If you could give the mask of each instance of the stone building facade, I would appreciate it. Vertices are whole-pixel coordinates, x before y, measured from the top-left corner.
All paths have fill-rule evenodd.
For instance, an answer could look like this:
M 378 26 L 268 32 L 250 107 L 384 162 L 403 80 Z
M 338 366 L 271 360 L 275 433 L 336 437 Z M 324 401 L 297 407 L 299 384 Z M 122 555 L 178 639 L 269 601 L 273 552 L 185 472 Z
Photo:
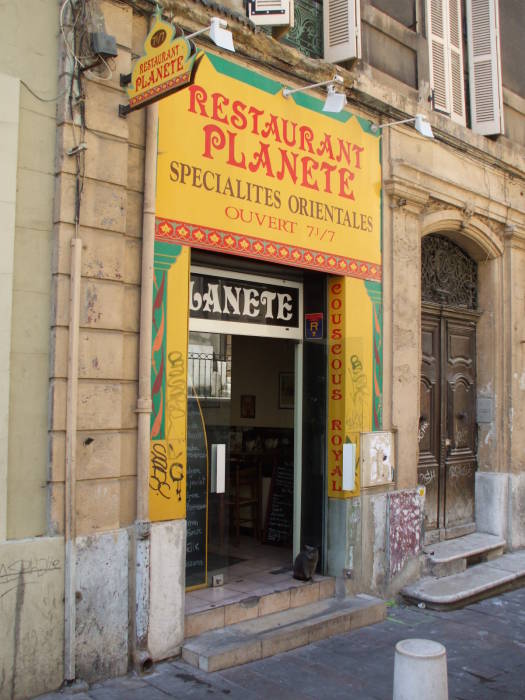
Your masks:
M 225 54 L 202 35 L 194 40 L 207 62 L 228 61 L 224 79 L 238 80 L 241 92 L 250 81 L 299 88 L 342 76 L 350 114 L 356 115 L 365 148 L 376 148 L 379 159 L 377 257 L 364 257 L 351 248 L 348 259 L 367 263 L 374 272 L 333 274 L 329 269 L 266 259 L 162 238 L 161 224 L 178 218 L 158 211 L 163 171 L 157 168 L 157 139 L 170 131 L 165 102 L 118 116 L 128 97 L 120 81 L 142 54 L 156 5 L 148 0 L 30 0 L 29 16 L 15 1 L 7 3 L 0 53 L 1 114 L 3 334 L 0 463 L 0 628 L 6 630 L 0 653 L 0 698 L 24 698 L 58 687 L 64 679 L 102 679 L 179 653 L 184 636 L 187 523 L 185 507 L 158 505 L 151 488 L 154 415 L 159 414 L 152 363 L 158 353 L 181 347 L 187 357 L 188 331 L 196 328 L 184 297 L 195 265 L 243 280 L 257 275 L 301 287 L 306 313 L 323 312 L 324 334 L 317 346 L 301 325 L 301 366 L 291 357 L 282 374 L 295 372 L 295 413 L 303 395 L 302 419 L 279 416 L 294 433 L 295 478 L 302 477 L 302 504 L 294 506 L 294 552 L 309 539 L 320 547 L 323 573 L 350 577 L 352 590 L 390 596 L 419 575 L 420 544 L 477 530 L 503 536 L 510 550 L 525 546 L 525 361 L 523 352 L 525 277 L 525 87 L 522 74 L 524 13 L 520 0 L 471 0 L 446 3 L 439 0 L 347 0 L 343 5 L 356 13 L 354 51 L 332 60 L 323 54 L 322 2 L 295 2 L 295 27 L 254 26 L 240 0 L 215 6 L 190 0 L 164 3 L 164 18 L 189 34 L 209 25 L 212 15 L 228 20 L 236 54 Z M 337 338 L 330 306 L 342 289 L 345 295 L 344 374 L 349 377 L 343 423 L 357 403 L 349 387 L 367 385 L 366 406 L 345 437 L 361 451 L 354 489 L 330 488 L 330 477 L 342 478 L 330 456 L 330 429 L 341 417 L 330 412 L 330 360 Z M 493 68 L 490 126 L 483 127 L 484 86 L 474 81 L 478 41 L 470 12 L 485 11 L 496 29 L 485 42 Z M 387 435 L 393 472 L 375 483 L 367 471 L 363 436 Z M 335 136 L 342 123 L 321 115 L 323 92 L 309 90 L 311 102 L 283 108 L 321 125 Z M 168 285 L 181 293 L 167 298 L 166 339 L 161 338 L 155 302 L 164 269 Z M 117 55 L 99 60 L 91 42 L 94 31 L 115 37 Z M 411 118 L 423 113 L 435 138 L 422 137 L 410 123 L 372 128 Z M 235 419 L 242 428 L 250 425 L 250 402 Z M 267 111 L 281 109 L 277 94 L 268 89 Z M 207 165 L 199 145 L 193 163 Z M 334 252 L 317 244 L 327 260 Z M 354 347 L 365 348 L 358 364 Z

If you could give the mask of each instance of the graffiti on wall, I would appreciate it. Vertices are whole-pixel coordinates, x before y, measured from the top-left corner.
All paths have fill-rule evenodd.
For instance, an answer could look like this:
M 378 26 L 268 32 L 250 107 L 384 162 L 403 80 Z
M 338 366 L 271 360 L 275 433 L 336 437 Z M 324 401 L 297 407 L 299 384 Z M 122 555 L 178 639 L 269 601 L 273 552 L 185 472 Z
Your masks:
M 400 491 L 388 495 L 389 543 L 390 574 L 392 578 L 401 571 L 409 559 L 417 556 L 420 550 L 423 515 L 422 498 L 414 491 Z
M 25 559 L 21 558 L 10 561 L 0 561 L 0 599 L 17 588 L 22 577 L 25 585 L 37 583 L 41 578 L 54 571 L 62 569 L 60 560 L 52 557 L 33 557 Z
M 152 398 L 149 485 L 150 489 L 150 517 L 152 521 L 184 518 L 186 514 L 186 414 L 188 285 L 189 275 L 189 253 L 187 249 L 155 241 L 151 376 Z

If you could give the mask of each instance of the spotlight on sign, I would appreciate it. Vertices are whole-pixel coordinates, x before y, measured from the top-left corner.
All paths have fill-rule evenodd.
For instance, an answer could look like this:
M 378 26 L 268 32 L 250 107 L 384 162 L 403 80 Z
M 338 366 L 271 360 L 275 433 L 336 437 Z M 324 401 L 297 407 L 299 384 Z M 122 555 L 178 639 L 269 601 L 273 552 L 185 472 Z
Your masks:
M 372 124 L 371 129 L 373 133 L 376 133 L 382 129 L 396 125 L 414 122 L 415 129 L 423 136 L 429 138 L 434 138 L 430 123 L 428 121 L 425 116 L 421 114 L 418 114 L 414 117 L 408 118 L 403 120 L 391 122 L 383 125 Z
M 344 82 L 342 76 L 336 75 L 330 80 L 305 86 L 305 87 L 293 89 L 288 88 L 284 88 L 282 93 L 285 98 L 295 93 L 318 87 L 327 86 L 327 91 L 328 93 L 322 111 L 326 112 L 337 113 L 342 111 L 347 103 L 345 92 L 341 93 L 336 91 L 336 86 L 342 86 Z
M 221 48 L 234 52 L 235 50 L 233 43 L 232 33 L 226 29 L 227 23 L 225 20 L 217 17 L 212 17 L 210 26 L 195 32 L 187 36 L 186 39 L 191 39 L 208 31 L 212 41 Z
M 347 103 L 346 94 L 344 93 L 337 92 L 335 85 L 343 83 L 343 79 L 339 76 L 335 76 L 336 84 L 332 84 L 328 85 L 327 90 L 328 94 L 323 107 L 324 112 L 338 113 L 343 110 Z

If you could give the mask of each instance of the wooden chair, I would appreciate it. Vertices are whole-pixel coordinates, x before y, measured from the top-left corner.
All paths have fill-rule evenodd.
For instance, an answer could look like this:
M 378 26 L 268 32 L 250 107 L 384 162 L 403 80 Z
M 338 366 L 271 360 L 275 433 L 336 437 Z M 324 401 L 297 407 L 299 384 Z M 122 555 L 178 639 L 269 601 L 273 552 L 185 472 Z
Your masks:
M 259 540 L 260 534 L 260 475 L 258 466 L 247 466 L 240 460 L 231 460 L 230 465 L 229 491 L 227 501 L 230 513 L 230 523 L 233 527 L 235 538 L 235 547 L 240 545 L 240 533 L 241 527 L 246 527 L 252 530 L 255 538 Z

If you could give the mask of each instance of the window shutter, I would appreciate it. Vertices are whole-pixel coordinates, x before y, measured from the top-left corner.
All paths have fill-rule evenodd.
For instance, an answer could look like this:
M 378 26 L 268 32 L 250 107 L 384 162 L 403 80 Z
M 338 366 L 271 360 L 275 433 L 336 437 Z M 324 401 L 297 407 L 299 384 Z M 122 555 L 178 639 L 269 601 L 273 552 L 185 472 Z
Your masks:
M 360 0 L 323 0 L 323 7 L 324 59 L 331 62 L 338 62 L 361 57 L 360 24 L 360 13 L 359 6 Z
M 450 72 L 450 96 L 451 116 L 453 120 L 464 125 L 466 124 L 465 107 L 462 40 L 461 0 L 449 0 L 449 50 Z
M 444 0 L 430 0 L 427 4 L 427 32 L 430 54 L 430 85 L 433 92 L 433 107 L 450 115 L 451 110 L 450 106 L 448 82 L 447 77 L 448 73 L 447 28 L 447 14 Z
M 500 51 L 499 42 L 499 21 L 497 0 L 467 0 L 467 20 L 469 63 L 469 72 L 472 128 L 474 132 L 485 135 L 501 134 L 504 130 Z

